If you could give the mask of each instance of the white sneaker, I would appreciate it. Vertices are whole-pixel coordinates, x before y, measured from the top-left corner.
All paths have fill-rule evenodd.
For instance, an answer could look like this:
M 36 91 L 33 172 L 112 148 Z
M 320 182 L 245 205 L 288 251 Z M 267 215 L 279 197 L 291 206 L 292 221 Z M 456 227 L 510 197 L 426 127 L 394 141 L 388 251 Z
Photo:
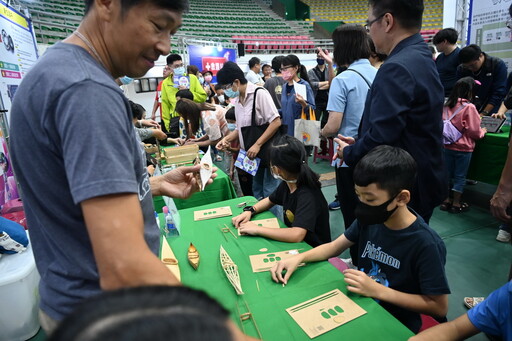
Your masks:
M 496 238 L 496 240 L 501 242 L 508 243 L 511 241 L 511 233 L 508 232 L 504 230 L 500 229 Z
M 354 265 L 351 258 L 344 259 L 342 258 L 340 259 L 346 264 L 349 269 L 357 269 Z

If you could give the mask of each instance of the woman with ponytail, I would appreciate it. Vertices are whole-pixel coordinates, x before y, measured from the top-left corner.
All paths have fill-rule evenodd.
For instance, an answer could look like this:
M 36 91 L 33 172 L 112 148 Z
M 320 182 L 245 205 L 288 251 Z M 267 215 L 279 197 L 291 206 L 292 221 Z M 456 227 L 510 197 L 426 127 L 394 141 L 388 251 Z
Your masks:
M 283 58 L 281 68 L 281 73 L 282 77 L 285 81 L 281 96 L 282 115 L 283 125 L 287 125 L 288 133 L 290 136 L 294 136 L 294 120 L 300 118 L 303 109 L 306 114 L 308 114 L 310 107 L 314 111 L 316 107 L 315 102 L 314 94 L 307 75 L 307 70 L 300 62 L 299 58 L 294 55 L 289 55 Z M 301 84 L 306 86 L 307 94 L 307 98 L 304 98 L 300 95 L 295 93 L 294 82 Z
M 233 224 L 240 229 L 241 234 L 259 236 L 285 242 L 299 242 L 304 241 L 314 247 L 331 241 L 328 206 L 322 192 L 318 174 L 314 173 L 306 163 L 307 155 L 303 144 L 294 137 L 285 135 L 270 148 L 270 170 L 275 178 L 282 181 L 274 192 L 268 197 L 263 199 L 253 206 L 244 208 L 244 212 L 233 219 Z M 256 214 L 269 210 L 275 205 L 283 205 L 284 222 L 288 228 L 275 229 L 259 226 L 249 221 Z

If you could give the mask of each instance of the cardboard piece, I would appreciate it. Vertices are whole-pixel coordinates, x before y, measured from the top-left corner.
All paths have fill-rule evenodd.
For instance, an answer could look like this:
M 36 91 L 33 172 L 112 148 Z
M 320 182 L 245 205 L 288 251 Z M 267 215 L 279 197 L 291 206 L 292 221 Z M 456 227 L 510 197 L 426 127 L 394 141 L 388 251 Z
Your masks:
M 168 165 L 172 164 L 176 164 L 193 163 L 198 156 L 199 146 L 195 144 L 191 145 L 181 146 L 176 147 L 166 148 L 163 149 L 163 153 L 165 156 L 165 160 Z
M 181 282 L 181 278 L 180 271 L 177 258 L 175 256 L 166 239 L 164 238 L 162 241 L 162 245 L 161 254 L 160 258 L 162 261 L 176 278 Z
M 366 314 L 366 311 L 359 306 L 345 295 L 338 289 L 326 293 L 287 309 L 286 310 L 295 321 L 310 338 L 314 338 L 342 325 L 356 318 Z
M 212 174 L 213 162 L 212 163 L 211 152 L 211 146 L 209 146 L 207 151 L 201 160 L 200 165 L 201 166 L 200 171 L 200 188 L 203 192 L 206 185 Z
M 209 209 L 197 211 L 194 212 L 194 221 L 198 221 L 216 218 L 222 217 L 231 216 L 232 214 L 231 208 L 228 206 L 224 206 L 226 207 L 222 207 Z
M 283 251 L 271 253 L 266 253 L 254 255 L 249 256 L 251 265 L 253 272 L 264 272 L 270 270 L 278 261 L 286 259 L 298 254 L 300 253 L 297 249 Z
M 256 224 L 256 225 L 268 228 L 280 228 L 279 223 L 277 218 L 271 218 L 267 219 L 264 219 L 251 221 L 251 222 Z M 240 229 L 237 229 L 239 237 L 241 234 Z

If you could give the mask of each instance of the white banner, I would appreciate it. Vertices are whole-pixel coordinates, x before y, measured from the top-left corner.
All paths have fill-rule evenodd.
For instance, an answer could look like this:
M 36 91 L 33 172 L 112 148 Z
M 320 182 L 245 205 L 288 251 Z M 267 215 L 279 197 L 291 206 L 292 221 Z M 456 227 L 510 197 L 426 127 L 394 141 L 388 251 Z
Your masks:
M 512 70 L 512 41 L 511 30 L 507 28 L 506 23 L 510 18 L 508 10 L 512 2 L 512 0 L 471 0 L 470 5 L 470 9 L 468 33 L 468 42 L 471 44 L 476 44 L 480 46 L 483 51 L 491 55 L 501 58 L 506 64 L 509 70 Z

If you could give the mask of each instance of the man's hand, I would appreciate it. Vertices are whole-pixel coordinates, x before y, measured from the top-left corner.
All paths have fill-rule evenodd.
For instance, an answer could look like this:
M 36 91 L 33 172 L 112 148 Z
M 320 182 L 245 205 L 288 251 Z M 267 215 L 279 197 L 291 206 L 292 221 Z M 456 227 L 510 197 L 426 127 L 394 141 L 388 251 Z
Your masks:
M 177 88 L 180 90 L 184 90 L 188 89 L 187 86 L 183 85 L 181 85 Z
M 327 49 L 326 50 L 322 50 L 319 46 L 317 49 L 318 51 L 318 55 L 322 58 L 324 59 L 327 64 L 333 64 L 333 60 L 332 57 Z
M 494 194 L 490 201 L 490 206 L 491 214 L 496 218 L 501 220 L 505 222 L 510 222 L 512 219 L 512 217 L 508 215 L 506 211 L 508 206 L 511 204 L 512 198 L 512 193 L 508 191 L 502 191 L 498 189 Z
M 297 268 L 303 261 L 303 255 L 299 254 L 292 257 L 280 261 L 273 266 L 270 271 L 272 279 L 277 283 L 281 282 L 286 284 L 293 273 Z M 286 272 L 283 278 L 283 274 L 282 276 L 283 271 L 287 271 Z
M 144 119 L 139 121 L 142 128 L 143 127 L 151 127 L 155 128 L 160 129 L 160 125 L 155 121 L 151 119 L 152 120 L 146 120 Z
M 248 222 L 249 222 L 252 216 L 251 212 L 247 211 L 244 211 L 244 212 L 237 216 L 233 218 L 232 217 L 232 222 L 235 227 L 238 228 L 239 228 L 241 224 Z
M 184 199 L 189 197 L 200 188 L 194 175 L 199 172 L 201 165 L 195 165 L 197 166 L 183 167 L 179 167 L 161 176 L 150 178 L 151 184 L 151 188 L 153 196 L 159 196 L 163 195 L 175 198 Z M 217 168 L 213 167 L 211 178 L 208 180 L 207 185 L 212 183 L 217 174 L 216 175 Z
M 247 152 L 247 156 L 252 160 L 255 159 L 260 151 L 261 147 L 255 143 Z
M 243 235 L 250 235 L 257 236 L 259 233 L 260 227 L 254 223 L 249 221 L 241 224 L 239 226 L 240 233 Z
M 491 117 L 495 118 L 504 119 L 506 118 L 506 113 L 502 112 L 499 112 L 498 110 L 498 112 L 491 115 Z
M 380 290 L 383 286 L 372 279 L 365 273 L 361 271 L 353 269 L 348 269 L 343 272 L 345 277 L 345 282 L 348 284 L 347 289 L 352 292 L 368 297 L 374 298 L 378 296 Z
M 337 138 L 334 138 L 334 142 L 338 144 L 337 151 L 336 149 L 337 154 L 335 154 L 335 157 L 339 158 L 342 162 L 343 160 L 343 150 L 346 146 L 355 144 L 355 139 L 351 137 L 346 137 L 340 134 L 339 134 Z

